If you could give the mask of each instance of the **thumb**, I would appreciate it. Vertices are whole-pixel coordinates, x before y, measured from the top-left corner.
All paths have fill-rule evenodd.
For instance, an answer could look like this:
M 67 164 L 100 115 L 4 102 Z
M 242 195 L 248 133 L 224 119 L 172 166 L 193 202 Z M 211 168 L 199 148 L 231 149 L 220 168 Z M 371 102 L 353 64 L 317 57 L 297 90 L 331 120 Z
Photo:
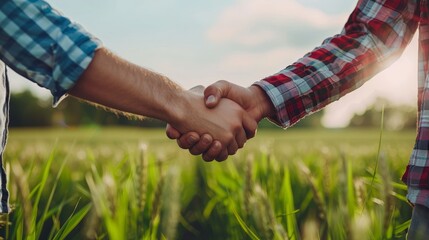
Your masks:
M 205 103 L 208 108 L 212 108 L 216 106 L 222 98 L 227 97 L 229 93 L 231 87 L 231 83 L 227 82 L 228 81 L 221 80 L 207 87 L 204 91 L 204 95 Z

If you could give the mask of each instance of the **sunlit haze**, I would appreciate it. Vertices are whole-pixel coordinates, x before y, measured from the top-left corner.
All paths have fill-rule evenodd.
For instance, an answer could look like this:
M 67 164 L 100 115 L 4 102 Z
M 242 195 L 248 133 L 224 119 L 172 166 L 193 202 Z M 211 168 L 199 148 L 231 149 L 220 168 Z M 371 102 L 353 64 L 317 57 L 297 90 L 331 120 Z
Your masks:
M 155 1 L 133 0 L 53 0 L 48 2 L 73 20 L 79 23 L 92 33 L 101 39 L 104 45 L 121 56 L 135 63 L 164 74 L 185 88 L 189 88 L 195 85 L 207 85 L 219 79 L 228 80 L 242 86 L 248 86 L 262 78 L 275 73 L 290 64 L 321 43 L 324 39 L 340 32 L 347 18 L 357 1 L 353 0 L 211 0 L 204 1 L 190 0 L 185 1 L 171 0 Z M 362 111 L 379 96 L 384 97 L 397 104 L 415 105 L 417 88 L 417 43 L 415 38 L 401 58 L 389 68 L 368 82 L 364 86 L 327 107 L 327 114 L 323 120 L 324 126 L 337 127 L 345 126 L 353 113 Z M 11 87 L 13 91 L 19 91 L 25 88 L 30 88 L 39 95 L 48 96 L 49 92 L 40 89 L 34 84 L 12 73 Z

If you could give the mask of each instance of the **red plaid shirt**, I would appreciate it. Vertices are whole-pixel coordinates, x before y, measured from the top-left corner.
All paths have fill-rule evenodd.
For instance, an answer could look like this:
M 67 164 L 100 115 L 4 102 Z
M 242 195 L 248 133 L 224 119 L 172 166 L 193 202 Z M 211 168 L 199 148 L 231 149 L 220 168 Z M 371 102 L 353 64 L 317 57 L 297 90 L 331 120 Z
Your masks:
M 341 34 L 325 40 L 322 45 L 278 73 L 255 83 L 265 90 L 275 106 L 277 114 L 275 121 L 283 127 L 289 127 L 302 118 L 320 109 L 357 88 L 373 76 L 387 67 L 400 56 L 418 28 L 419 32 L 418 122 L 418 132 L 415 145 L 408 165 L 402 179 L 408 186 L 408 199 L 415 204 L 421 204 L 429 207 L 429 68 L 428 63 L 429 59 L 429 0 L 360 0 L 350 16 Z

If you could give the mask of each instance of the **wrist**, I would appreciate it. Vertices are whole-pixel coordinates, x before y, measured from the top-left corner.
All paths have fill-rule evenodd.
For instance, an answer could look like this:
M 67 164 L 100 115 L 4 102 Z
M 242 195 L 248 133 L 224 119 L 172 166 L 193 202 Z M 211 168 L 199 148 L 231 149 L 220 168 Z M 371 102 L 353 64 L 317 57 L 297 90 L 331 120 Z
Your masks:
M 185 102 L 188 102 L 187 97 L 188 97 L 183 90 L 179 90 L 172 93 L 168 102 L 170 104 L 164 104 L 165 107 L 164 112 L 165 117 L 165 121 L 176 127 L 180 123 L 182 122 L 185 117 L 186 106 L 190 106 Z
M 263 89 L 258 86 L 254 85 L 253 85 L 248 88 L 252 94 L 253 98 L 252 98 L 254 103 L 253 106 L 254 106 L 255 118 L 258 122 L 264 118 L 268 117 L 272 117 L 275 116 L 275 108 L 271 100 Z

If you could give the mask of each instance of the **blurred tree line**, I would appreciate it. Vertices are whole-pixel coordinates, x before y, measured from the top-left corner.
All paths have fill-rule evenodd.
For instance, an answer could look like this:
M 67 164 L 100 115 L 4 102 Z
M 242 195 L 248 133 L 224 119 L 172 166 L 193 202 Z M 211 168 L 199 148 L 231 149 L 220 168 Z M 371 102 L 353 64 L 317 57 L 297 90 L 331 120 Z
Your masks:
M 380 128 L 381 125 L 382 111 L 384 111 L 384 128 L 388 130 L 403 130 L 416 129 L 417 115 L 417 109 L 407 105 L 395 105 L 383 98 L 377 98 L 372 105 L 371 105 L 363 112 L 354 114 L 349 123 L 348 127 L 355 128 Z M 325 111 L 322 110 L 311 115 L 298 122 L 293 128 L 321 128 L 323 127 L 321 123 Z M 268 120 L 264 120 L 260 122 L 259 127 L 268 128 L 276 128 L 278 127 Z
M 38 98 L 29 90 L 11 94 L 10 109 L 10 127 L 46 127 L 55 126 L 59 127 L 76 126 L 101 125 L 137 126 L 150 128 L 161 127 L 165 127 L 165 123 L 161 121 L 149 118 L 145 118 L 143 121 L 132 117 L 128 117 L 108 111 L 102 108 L 83 102 L 71 97 L 66 99 L 56 108 L 52 108 L 52 103 L 50 100 Z M 384 105 L 384 122 L 386 129 L 396 130 L 409 129 L 415 129 L 416 121 L 416 110 L 408 106 L 394 106 L 384 99 L 377 99 L 373 105 L 367 108 L 365 112 L 353 116 L 350 122 L 349 127 L 362 128 L 380 127 L 381 115 L 381 110 Z M 319 111 L 305 118 L 297 123 L 293 128 L 322 128 L 321 120 L 325 111 Z M 279 128 L 268 120 L 262 120 L 259 125 L 260 128 Z
M 101 125 L 112 125 L 135 126 L 152 128 L 157 127 L 165 127 L 165 123 L 158 120 L 147 118 L 143 120 L 139 120 L 135 117 L 128 116 L 128 117 L 108 111 L 101 106 L 97 107 L 72 97 L 67 98 L 57 107 L 53 109 L 51 100 L 38 98 L 29 89 L 19 93 L 12 93 L 10 99 L 10 119 L 9 126 L 14 127 L 46 127 L 55 126 L 59 127 L 76 126 Z
M 416 129 L 417 117 L 417 109 L 406 105 L 394 105 L 386 99 L 382 98 L 378 98 L 377 100 L 362 113 L 354 115 L 350 122 L 349 127 L 353 127 L 357 128 L 362 127 L 380 127 L 382 111 L 384 111 L 384 127 L 389 130 Z

